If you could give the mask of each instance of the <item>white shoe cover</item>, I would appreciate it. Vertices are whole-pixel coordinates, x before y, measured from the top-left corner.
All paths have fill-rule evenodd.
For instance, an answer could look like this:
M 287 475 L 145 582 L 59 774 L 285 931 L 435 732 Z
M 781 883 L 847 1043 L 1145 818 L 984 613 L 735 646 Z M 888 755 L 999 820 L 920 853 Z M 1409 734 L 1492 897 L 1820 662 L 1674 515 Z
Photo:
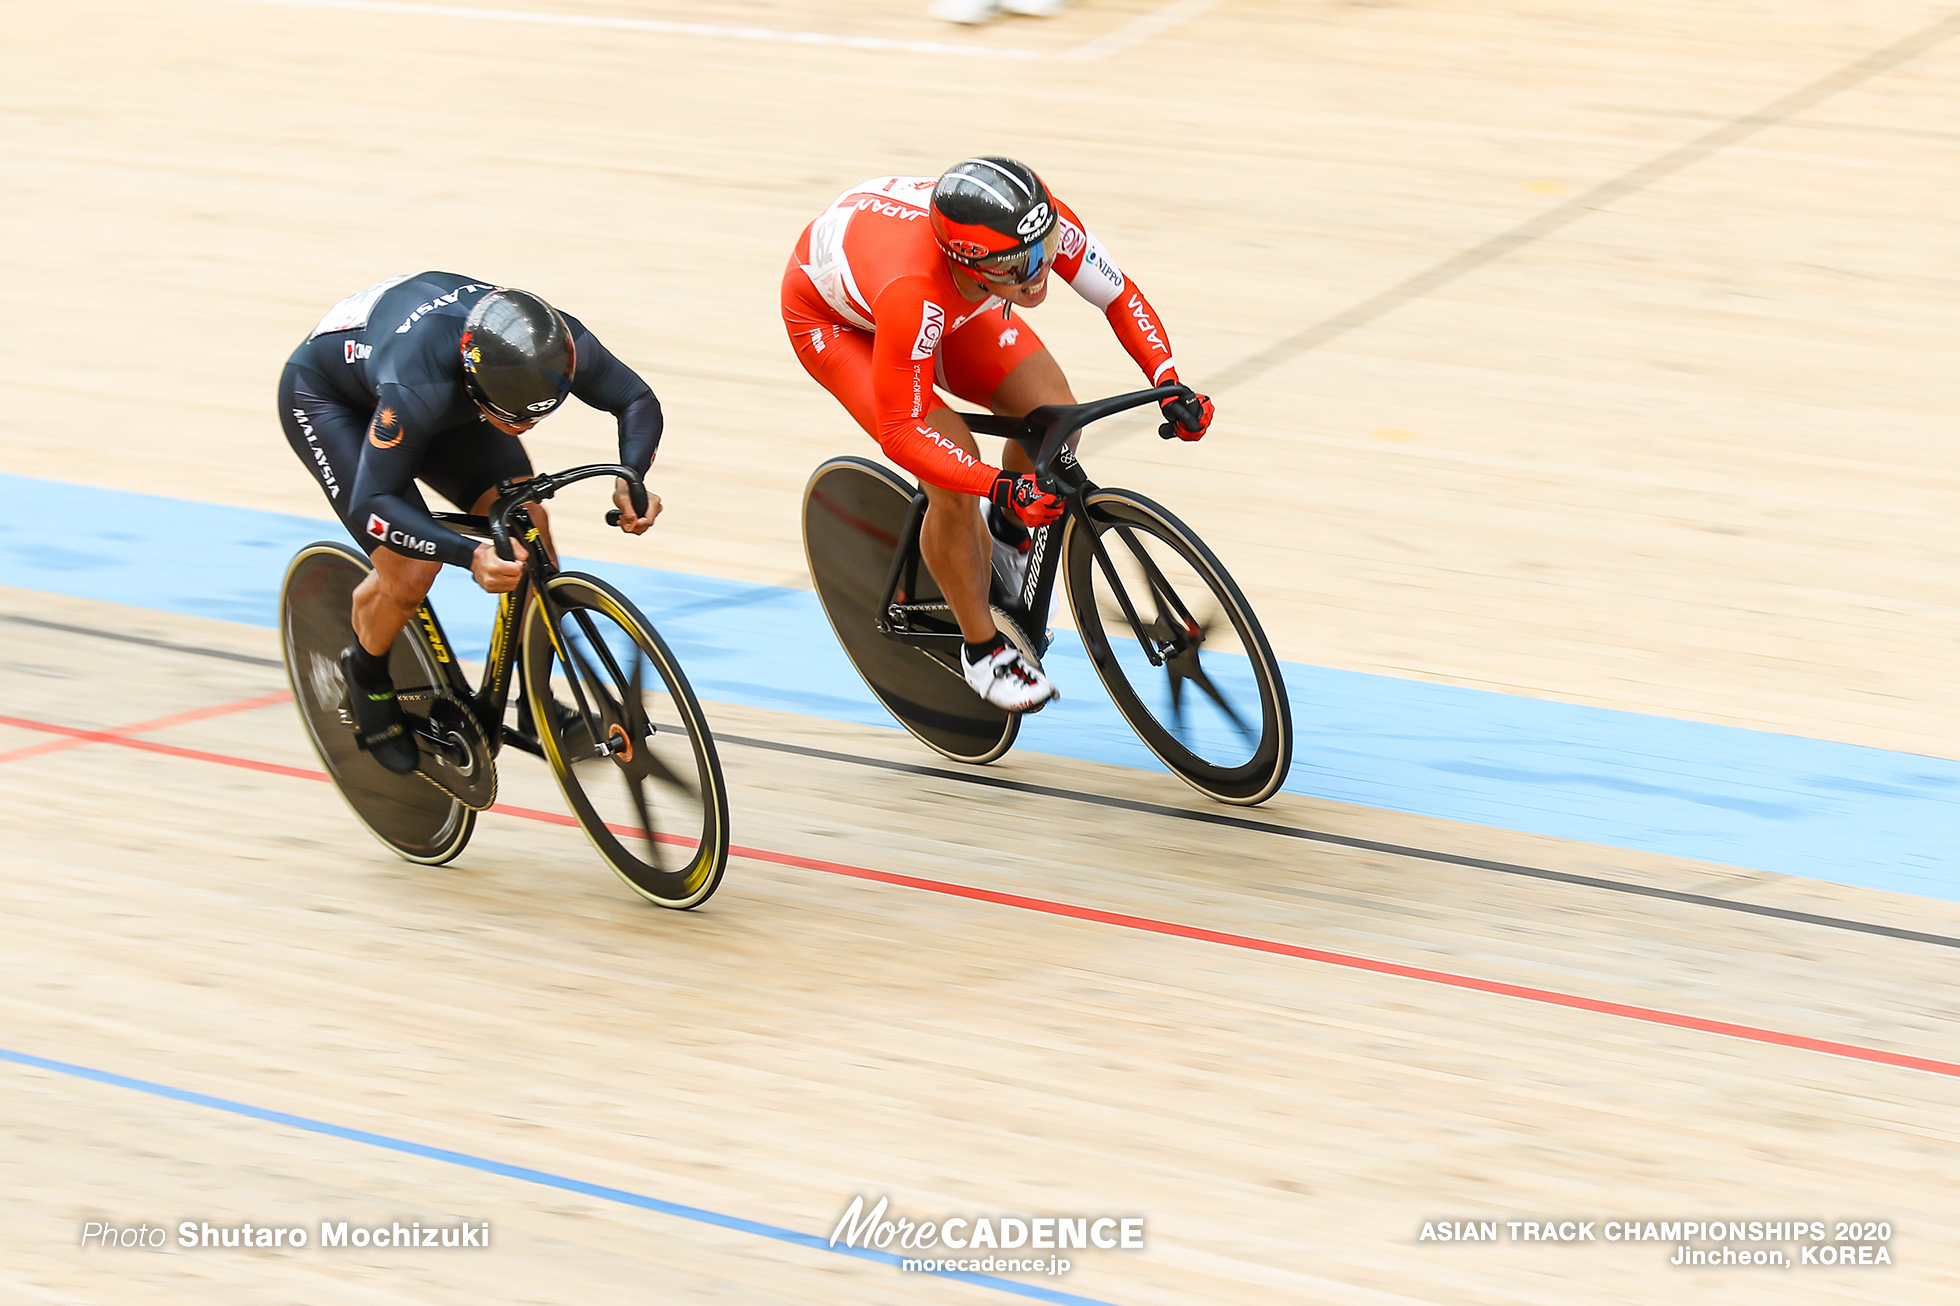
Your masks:
M 971 688 L 991 705 L 1011 713 L 1035 711 L 1059 695 L 1040 668 L 1010 643 L 976 663 L 968 661 L 964 648 L 959 655 L 965 679 Z
M 985 23 L 1000 12 L 1000 0 L 936 0 L 930 10 L 931 16 L 944 21 L 969 25 Z

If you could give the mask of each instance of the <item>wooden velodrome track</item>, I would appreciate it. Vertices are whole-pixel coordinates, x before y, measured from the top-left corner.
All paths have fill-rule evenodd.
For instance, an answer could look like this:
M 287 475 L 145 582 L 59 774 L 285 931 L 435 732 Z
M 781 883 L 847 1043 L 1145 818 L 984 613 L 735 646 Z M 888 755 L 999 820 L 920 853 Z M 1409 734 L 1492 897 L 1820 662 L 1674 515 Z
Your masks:
M 743 855 L 701 913 L 663 914 L 634 900 L 562 824 L 491 815 L 461 862 L 433 872 L 392 860 L 315 779 L 268 630 L 0 589 L 5 946 L 0 948 L 0 1301 L 33 1303 L 984 1302 L 1002 1285 L 932 1279 L 782 1240 L 828 1233 L 857 1193 L 919 1218 L 1025 1213 L 1144 1215 L 1144 1250 L 1081 1252 L 1066 1278 L 1007 1277 L 1098 1302 L 1951 1302 L 1960 1278 L 1952 1199 L 1960 1054 L 1951 984 L 1960 906 L 1285 796 L 1233 826 L 1165 776 L 1013 753 L 987 774 L 1042 788 L 979 787 L 895 733 L 716 704 Z M 1502 4 L 1086 0 L 1060 20 L 959 31 L 929 22 L 923 1 L 511 0 L 522 11 L 633 19 L 613 27 L 475 20 L 383 4 L 12 2 L 0 53 L 6 472 L 323 517 L 271 418 L 278 365 L 327 303 L 386 274 L 435 265 L 534 288 L 579 314 L 656 385 L 669 411 L 657 534 L 626 542 L 567 507 L 556 519 L 572 553 L 772 584 L 806 584 L 795 524 L 803 479 L 822 456 L 870 448 L 792 361 L 774 290 L 796 230 L 847 182 L 993 150 L 1028 158 L 1082 211 L 1167 316 L 1186 375 L 1221 401 L 1213 438 L 1166 448 L 1135 422 L 1103 438 L 1096 470 L 1172 502 L 1235 568 L 1285 659 L 1955 757 L 1960 243 L 1952 238 L 1960 16 L 1951 3 Z M 1890 1268 L 1680 1270 L 1671 1244 L 1419 1243 L 1424 1220 L 1889 1220 Z M 79 1249 L 83 1225 L 490 1221 L 490 1251 Z M 1062 296 L 1035 320 L 1086 397 L 1133 380 L 1097 317 Z M 607 422 L 568 412 L 532 439 L 546 468 L 605 454 Z M 509 764 L 506 803 L 562 812 L 541 768 Z

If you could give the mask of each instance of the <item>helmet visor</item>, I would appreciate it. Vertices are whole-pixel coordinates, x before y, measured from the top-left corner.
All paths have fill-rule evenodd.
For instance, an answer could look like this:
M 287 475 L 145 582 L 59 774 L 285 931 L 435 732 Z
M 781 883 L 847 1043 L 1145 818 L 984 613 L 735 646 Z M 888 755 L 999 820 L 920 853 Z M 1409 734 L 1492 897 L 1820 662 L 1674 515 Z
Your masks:
M 1024 246 L 972 260 L 967 266 L 981 279 L 994 285 L 1011 286 L 1032 282 L 1049 270 L 1053 263 L 1059 242 L 1059 223 L 1052 223 L 1043 238 Z

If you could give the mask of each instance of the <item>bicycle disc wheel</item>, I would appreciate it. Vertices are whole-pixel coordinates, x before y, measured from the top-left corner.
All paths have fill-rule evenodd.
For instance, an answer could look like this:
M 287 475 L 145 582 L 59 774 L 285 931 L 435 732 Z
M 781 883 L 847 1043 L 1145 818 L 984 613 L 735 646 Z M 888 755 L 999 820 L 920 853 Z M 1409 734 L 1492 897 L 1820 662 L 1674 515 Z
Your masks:
M 353 590 L 370 569 L 370 561 L 340 544 L 318 543 L 301 550 L 289 567 L 281 593 L 281 629 L 284 660 L 294 700 L 316 753 L 344 800 L 373 835 L 407 861 L 428 865 L 445 863 L 460 853 L 473 832 L 475 812 L 418 775 L 396 775 L 359 748 L 341 708 L 346 693 L 337 657 L 353 640 L 351 604 Z M 390 674 L 398 687 L 439 686 L 444 683 L 425 636 L 412 622 L 390 650 Z
M 1088 654 L 1120 711 L 1160 760 L 1198 791 L 1223 802 L 1248 806 L 1276 793 L 1290 767 L 1292 743 L 1290 711 L 1279 668 L 1258 621 L 1230 576 L 1205 544 L 1173 515 L 1146 498 L 1121 490 L 1099 490 L 1087 496 L 1088 518 L 1071 516 L 1063 548 L 1070 604 Z M 1097 558 L 1092 538 L 1100 543 L 1108 565 Z
M 557 621 L 535 597 L 527 608 L 520 638 L 526 696 L 553 772 L 578 821 L 601 855 L 636 893 L 661 906 L 680 909 L 696 906 L 716 891 L 726 867 L 729 844 L 727 796 L 714 742 L 701 708 L 671 652 L 644 616 L 620 593 L 593 576 L 561 572 L 546 584 Z
M 993 761 L 1013 746 L 1020 718 L 994 707 L 974 693 L 950 659 L 881 633 L 877 627 L 879 602 L 916 490 L 895 473 L 867 459 L 846 456 L 827 461 L 815 471 L 806 489 L 803 522 L 806 556 L 817 593 L 840 644 L 879 702 L 915 737 L 949 758 L 975 764 Z M 916 578 L 920 593 L 907 596 L 914 603 L 944 602 L 923 562 Z

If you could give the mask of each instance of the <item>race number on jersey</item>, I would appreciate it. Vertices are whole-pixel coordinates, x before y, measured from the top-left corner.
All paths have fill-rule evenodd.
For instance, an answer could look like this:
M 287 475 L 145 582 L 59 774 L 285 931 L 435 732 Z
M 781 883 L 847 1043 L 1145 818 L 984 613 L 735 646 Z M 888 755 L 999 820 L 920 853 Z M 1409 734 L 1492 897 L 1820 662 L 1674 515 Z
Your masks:
M 375 304 L 390 289 L 410 279 L 415 273 L 409 273 L 380 282 L 342 300 L 331 308 L 309 335 L 309 340 L 325 334 L 364 329 L 368 324 Z

